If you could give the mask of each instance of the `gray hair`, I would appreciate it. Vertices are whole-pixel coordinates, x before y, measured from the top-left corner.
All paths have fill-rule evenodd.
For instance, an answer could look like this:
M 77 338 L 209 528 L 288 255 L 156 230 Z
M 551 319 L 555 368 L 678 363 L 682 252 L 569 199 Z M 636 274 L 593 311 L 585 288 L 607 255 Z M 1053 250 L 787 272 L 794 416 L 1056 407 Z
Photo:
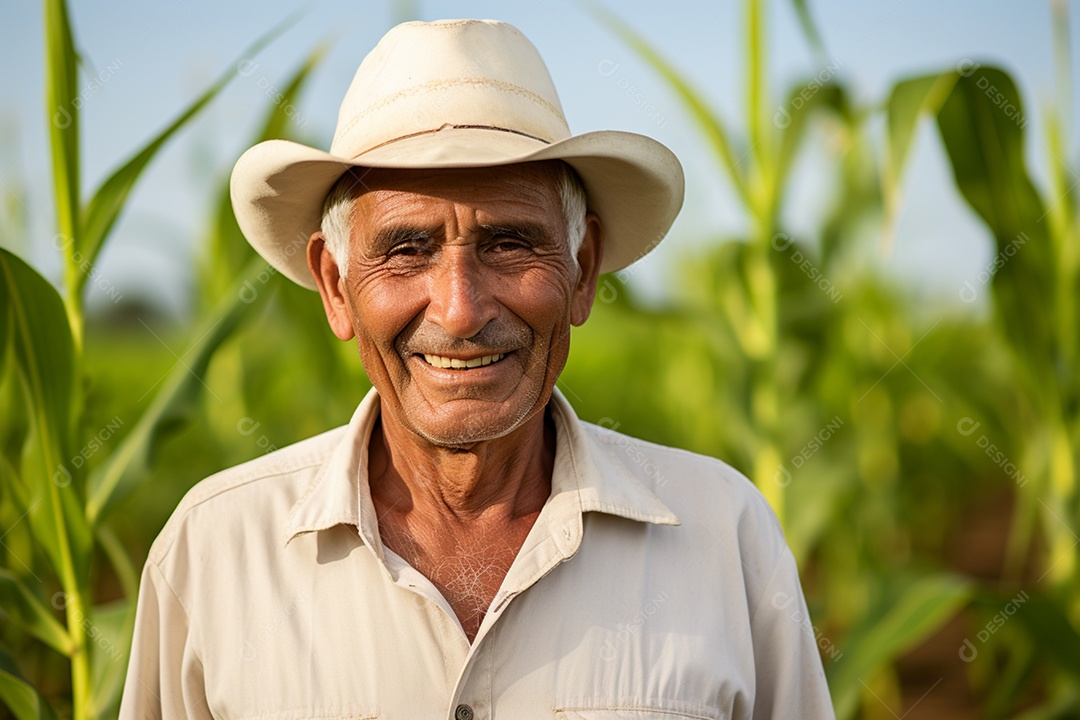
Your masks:
M 338 266 L 340 273 L 344 278 L 348 266 L 351 230 L 350 219 L 359 188 L 363 187 L 363 179 L 353 170 L 349 170 L 335 183 L 324 203 L 321 222 L 321 229 L 327 247 Z M 556 180 L 556 184 L 566 226 L 566 233 L 575 265 L 577 265 L 577 254 L 584 239 L 586 223 L 587 199 L 583 184 L 574 169 L 567 163 L 559 161 Z

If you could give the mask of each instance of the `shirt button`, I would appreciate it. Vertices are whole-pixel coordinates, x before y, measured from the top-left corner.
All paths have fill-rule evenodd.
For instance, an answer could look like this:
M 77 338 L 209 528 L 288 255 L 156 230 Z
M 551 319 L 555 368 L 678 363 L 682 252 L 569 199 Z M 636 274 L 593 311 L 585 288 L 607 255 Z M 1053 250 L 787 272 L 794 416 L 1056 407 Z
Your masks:
M 473 710 L 468 704 L 460 704 L 456 707 L 454 716 L 456 720 L 473 720 L 474 714 Z

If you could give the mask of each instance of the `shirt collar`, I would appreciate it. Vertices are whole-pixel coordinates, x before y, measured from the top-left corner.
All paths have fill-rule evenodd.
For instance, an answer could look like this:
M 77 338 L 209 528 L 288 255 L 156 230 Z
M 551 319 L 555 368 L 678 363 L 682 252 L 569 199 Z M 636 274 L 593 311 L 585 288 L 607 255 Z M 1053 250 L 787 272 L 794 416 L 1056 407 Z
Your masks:
M 645 485 L 640 476 L 646 475 L 644 464 L 638 463 L 641 473 L 636 473 L 623 461 L 641 456 L 635 453 L 641 441 L 607 431 L 600 431 L 580 421 L 572 407 L 556 386 L 549 404 L 556 427 L 556 457 L 552 481 L 552 499 L 564 493 L 577 493 L 581 512 L 596 511 L 620 516 L 633 520 L 656 524 L 678 525 L 679 521 L 672 511 Z M 604 439 L 620 438 L 627 443 L 608 442 Z M 625 453 L 627 447 L 635 452 Z
M 581 512 L 601 512 L 652 524 L 679 525 L 678 518 L 619 457 L 619 445 L 603 441 L 598 433 L 588 431 L 557 386 L 549 403 L 556 429 L 556 454 L 549 503 L 572 504 Z M 299 534 L 326 529 L 344 523 L 355 526 L 362 540 L 383 560 L 382 545 L 377 541 L 377 521 L 367 481 L 368 441 L 380 411 L 380 397 L 372 387 L 359 405 L 339 442 L 293 506 L 286 521 L 284 540 L 285 546 Z
M 366 491 L 366 470 L 369 439 L 380 409 L 380 398 L 372 387 L 358 406 L 349 423 L 342 431 L 339 442 L 334 445 L 327 459 L 309 483 L 300 498 L 294 503 L 286 520 L 284 540 L 285 546 L 299 534 L 326 529 L 342 523 L 360 526 L 358 488 L 362 485 Z M 360 484 L 362 468 L 365 482 Z

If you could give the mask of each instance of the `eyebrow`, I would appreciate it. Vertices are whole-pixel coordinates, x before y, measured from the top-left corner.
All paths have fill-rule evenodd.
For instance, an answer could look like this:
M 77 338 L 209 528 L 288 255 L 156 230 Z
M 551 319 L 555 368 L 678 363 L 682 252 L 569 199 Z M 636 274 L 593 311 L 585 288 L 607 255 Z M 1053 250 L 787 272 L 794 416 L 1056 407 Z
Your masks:
M 376 255 L 383 255 L 398 244 L 406 241 L 419 239 L 428 240 L 441 237 L 442 231 L 413 225 L 385 226 L 375 234 L 369 251 Z M 531 222 L 483 224 L 477 227 L 485 240 L 502 235 L 522 238 L 537 246 L 554 241 L 545 225 Z
M 539 223 L 523 222 L 521 223 L 500 223 L 486 224 L 479 226 L 488 238 L 504 235 L 520 237 L 535 244 L 542 244 L 553 240 L 551 234 L 545 226 Z

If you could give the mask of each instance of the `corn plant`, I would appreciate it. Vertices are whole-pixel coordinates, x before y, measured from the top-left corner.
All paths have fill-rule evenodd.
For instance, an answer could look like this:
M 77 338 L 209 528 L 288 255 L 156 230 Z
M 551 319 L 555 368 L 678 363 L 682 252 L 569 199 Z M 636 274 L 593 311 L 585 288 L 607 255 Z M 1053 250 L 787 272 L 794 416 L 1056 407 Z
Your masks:
M 0 396 L 5 409 L 0 424 L 0 490 L 3 494 L 3 553 L 0 557 L 0 609 L 11 622 L 0 636 L 0 699 L 18 720 L 54 717 L 54 704 L 68 689 L 54 683 L 60 662 L 70 670 L 70 697 L 62 699 L 62 713 L 79 720 L 116 715 L 134 619 L 137 573 L 116 532 L 112 511 L 151 477 L 152 456 L 166 434 L 191 420 L 203 389 L 202 379 L 213 355 L 260 305 L 243 301 L 242 288 L 266 272 L 265 263 L 250 259 L 237 268 L 231 291 L 221 293 L 196 324 L 185 360 L 164 377 L 134 423 L 89 427 L 84 399 L 88 378 L 84 352 L 86 323 L 83 300 L 96 261 L 138 180 L 159 151 L 237 75 L 231 69 L 155 137 L 118 168 L 83 203 L 81 189 L 77 54 L 65 0 L 45 0 L 46 60 L 46 99 L 57 232 L 51 243 L 63 252 L 63 294 L 15 254 L 0 248 Z M 111 576 L 123 592 L 120 600 L 99 603 L 95 580 Z M 250 57 L 291 23 L 289 19 L 246 50 L 241 57 Z M 291 102 L 315 60 L 295 75 L 284 102 Z M 282 103 L 272 108 L 266 125 L 276 133 L 282 127 Z M 114 433 L 120 438 L 110 453 L 99 452 Z
M 888 184 L 896 189 L 917 117 L 925 115 L 935 119 L 961 195 L 990 231 L 995 256 L 985 270 L 958 290 L 961 299 L 970 302 L 989 292 L 993 324 L 1017 397 L 1004 393 L 985 415 L 962 419 L 956 430 L 969 438 L 968 452 L 987 451 L 993 436 L 980 429 L 984 421 L 999 429 L 991 461 L 1010 475 L 1017 497 L 1001 586 L 980 596 L 980 616 L 996 631 L 1004 607 L 1017 617 L 1009 648 L 988 633 L 982 661 L 972 666 L 977 683 L 989 692 L 988 716 L 1001 717 L 1017 710 L 1033 676 L 1049 667 L 1050 674 L 1045 683 L 1046 701 L 1031 717 L 1062 717 L 1080 711 L 1080 498 L 1076 487 L 1080 461 L 1080 384 L 1077 377 L 1080 293 L 1080 227 L 1065 134 L 1070 106 L 1067 11 L 1065 3 L 1052 3 L 1059 88 L 1057 107 L 1046 112 L 1045 147 L 1049 177 L 1045 193 L 1038 190 L 1028 174 L 1024 153 L 1025 133 L 1030 119 L 1012 78 L 1003 70 L 968 59 L 946 72 L 905 80 L 892 89 L 888 109 L 893 167 Z M 978 659 L 978 646 L 966 648 L 971 661 Z M 1012 613 L 1016 596 L 1023 600 Z
M 1023 167 L 1021 106 L 1011 78 L 994 68 L 963 61 L 949 71 L 898 82 L 886 95 L 887 138 L 881 150 L 865 127 L 883 109 L 853 107 L 840 80 L 822 71 L 774 106 L 768 96 L 764 1 L 746 0 L 745 137 L 742 143 L 669 62 L 617 18 L 601 13 L 603 20 L 663 77 L 701 130 L 724 176 L 746 210 L 749 233 L 712 246 L 682 266 L 676 296 L 661 309 L 643 309 L 615 277 L 602 281 L 598 318 L 577 337 L 587 359 L 571 363 L 565 385 L 598 388 L 594 378 L 614 372 L 638 390 L 630 397 L 616 389 L 588 410 L 654 439 L 718 455 L 744 469 L 777 511 L 801 566 L 812 568 L 809 598 L 839 718 L 874 713 L 902 701 L 895 666 L 902 657 L 965 608 L 999 610 L 1010 602 L 1037 525 L 1048 548 L 1044 571 L 1053 588 L 1022 606 L 1016 628 L 1000 635 L 1016 645 L 1005 682 L 982 681 L 988 712 L 1010 711 L 1041 663 L 1034 648 L 1050 648 L 1052 707 L 1071 708 L 1080 648 L 1076 633 L 1076 407 L 1075 358 L 1077 267 L 1074 205 L 1064 164 L 1054 161 L 1053 198 L 1040 200 Z M 904 296 L 867 265 L 859 228 L 880 222 L 886 252 L 896 218 L 903 170 L 919 117 L 935 115 L 961 194 L 989 225 L 1005 264 L 993 279 L 994 324 L 946 312 L 933 323 L 919 318 Z M 975 443 L 953 427 L 962 418 L 978 418 L 1036 482 L 1021 486 L 1005 583 L 988 587 L 927 560 L 946 540 L 939 519 L 953 521 L 980 486 L 961 478 L 985 470 Z M 815 124 L 824 128 L 836 164 L 837 200 L 814 242 L 785 232 L 780 216 L 792 163 Z M 820 63 L 825 51 L 804 3 L 795 4 Z M 1058 120 L 1049 126 L 1052 155 L 1063 158 Z M 634 346 L 634 368 L 621 368 L 617 357 Z M 907 568 L 918 551 L 924 567 Z M 603 305 L 605 282 L 613 301 Z M 941 483 L 960 495 L 949 499 Z M 1003 348 L 1015 359 L 1001 362 Z

